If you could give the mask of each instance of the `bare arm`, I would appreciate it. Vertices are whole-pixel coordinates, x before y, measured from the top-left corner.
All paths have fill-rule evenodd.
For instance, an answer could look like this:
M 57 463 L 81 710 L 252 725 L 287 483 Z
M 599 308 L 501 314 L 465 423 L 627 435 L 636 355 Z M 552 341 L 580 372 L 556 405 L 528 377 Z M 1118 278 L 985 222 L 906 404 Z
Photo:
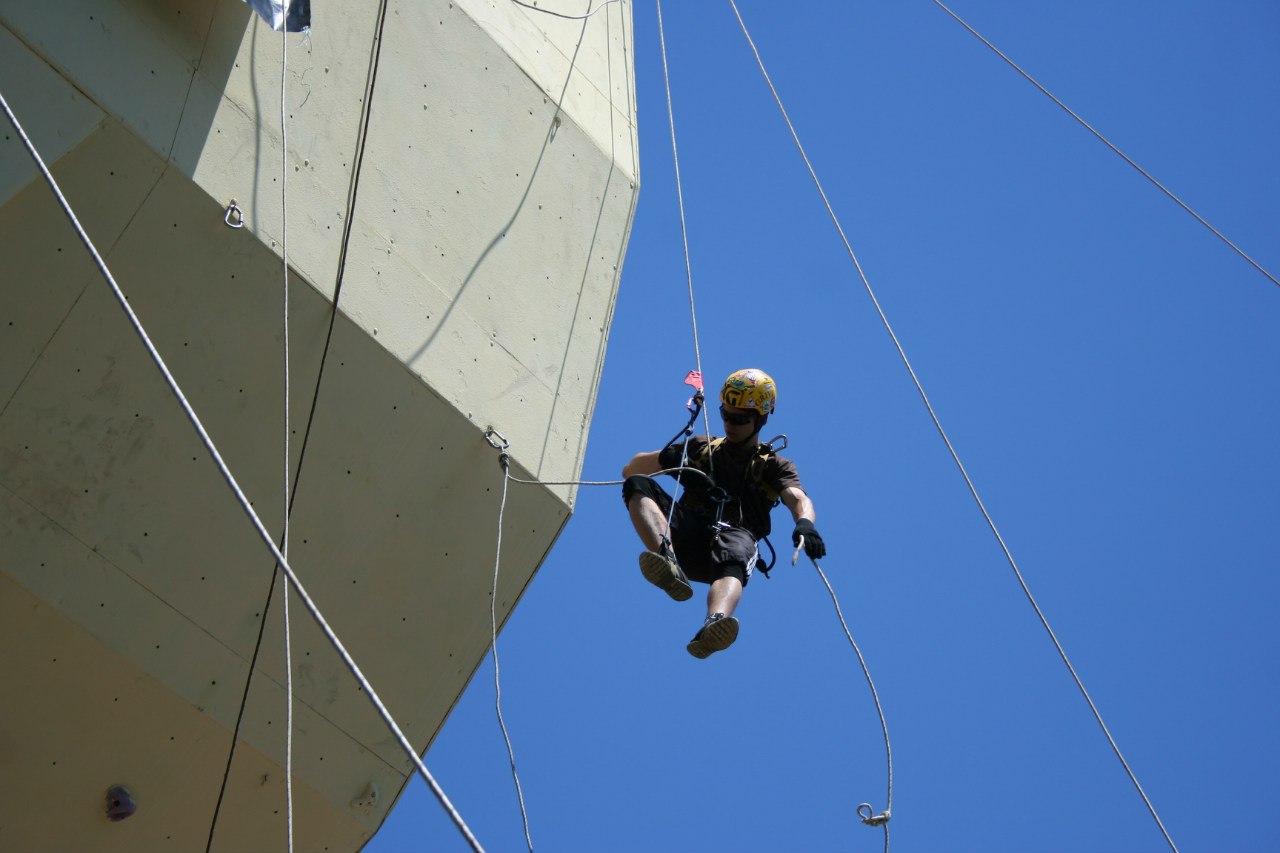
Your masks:
M 651 475 L 661 470 L 659 459 L 660 451 L 641 452 L 622 468 L 622 478 L 638 475 Z
M 794 519 L 798 521 L 803 518 L 813 522 L 817 519 L 813 503 L 803 490 L 796 486 L 790 486 L 783 490 L 780 497 L 782 501 L 792 513 Z

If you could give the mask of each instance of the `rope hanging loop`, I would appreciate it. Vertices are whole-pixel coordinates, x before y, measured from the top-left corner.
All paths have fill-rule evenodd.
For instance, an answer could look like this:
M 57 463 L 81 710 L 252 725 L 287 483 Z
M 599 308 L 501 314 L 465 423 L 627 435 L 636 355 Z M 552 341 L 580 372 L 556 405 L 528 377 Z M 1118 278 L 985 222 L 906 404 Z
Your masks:
M 234 229 L 241 229 L 244 225 L 244 220 L 243 213 L 234 198 L 227 205 L 224 217 L 225 224 Z
M 887 809 L 879 814 L 873 814 L 873 807 L 868 803 L 863 803 L 858 806 L 857 811 L 862 823 L 872 827 L 881 826 L 887 824 L 891 818 L 890 811 Z

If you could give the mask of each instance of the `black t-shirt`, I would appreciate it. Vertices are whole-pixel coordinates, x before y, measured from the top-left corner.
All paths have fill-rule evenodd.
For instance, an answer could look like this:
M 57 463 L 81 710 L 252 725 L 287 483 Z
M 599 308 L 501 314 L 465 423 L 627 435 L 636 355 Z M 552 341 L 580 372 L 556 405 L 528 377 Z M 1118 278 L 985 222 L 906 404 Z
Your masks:
M 770 510 L 776 505 L 783 490 L 792 486 L 802 488 L 795 464 L 770 451 L 766 445 L 758 445 L 749 449 L 738 447 L 720 439 L 708 440 L 707 436 L 694 436 L 688 442 L 688 465 L 714 476 L 715 484 L 726 491 L 732 500 L 725 506 L 722 520 L 745 528 L 759 539 L 770 532 Z M 683 477 L 673 475 L 683 483 L 684 491 L 679 501 L 682 510 L 710 519 L 715 519 L 715 502 L 707 495 L 711 487 L 705 478 L 685 473 Z M 682 443 L 677 443 L 660 452 L 659 462 L 663 469 L 680 466 Z

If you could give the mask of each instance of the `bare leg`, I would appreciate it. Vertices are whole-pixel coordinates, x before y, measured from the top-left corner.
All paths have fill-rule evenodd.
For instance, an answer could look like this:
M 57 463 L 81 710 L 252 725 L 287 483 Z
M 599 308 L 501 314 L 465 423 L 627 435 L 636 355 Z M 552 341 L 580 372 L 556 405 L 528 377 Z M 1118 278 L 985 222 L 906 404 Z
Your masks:
M 634 495 L 627 506 L 633 525 L 646 548 L 656 553 L 660 551 L 661 540 L 670 536 L 666 518 L 659 506 L 655 501 L 643 495 Z
M 743 584 L 735 577 L 723 577 L 714 582 L 711 586 L 707 598 L 707 616 L 722 612 L 727 617 L 733 614 L 743 594 Z
M 707 610 L 708 620 L 685 648 L 696 658 L 703 659 L 718 651 L 724 650 L 734 643 L 738 634 L 738 622 L 732 615 L 741 597 L 743 590 L 742 582 L 735 577 L 723 577 L 713 583 L 707 597 Z M 711 617 L 717 614 L 723 614 L 722 618 L 712 622 Z
M 664 547 L 663 540 L 669 541 L 669 529 L 666 518 L 657 502 L 642 495 L 636 495 L 629 501 L 628 510 L 634 526 L 648 551 L 641 554 L 639 560 L 642 574 L 646 580 L 663 590 L 668 596 L 677 601 L 686 601 L 692 597 L 693 592 L 686 576 L 676 561 L 673 553 Z

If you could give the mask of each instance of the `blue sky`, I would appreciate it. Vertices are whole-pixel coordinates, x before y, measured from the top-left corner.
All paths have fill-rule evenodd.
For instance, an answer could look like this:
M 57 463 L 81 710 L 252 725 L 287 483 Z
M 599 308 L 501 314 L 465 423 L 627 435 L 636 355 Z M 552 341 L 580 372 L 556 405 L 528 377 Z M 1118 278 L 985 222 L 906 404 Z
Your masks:
M 1215 238 L 928 1 L 795 3 L 738 2 L 869 278 L 941 419 L 1040 604 L 1181 851 L 1280 850 L 1274 779 L 1280 752 L 1280 645 L 1273 630 L 1280 583 L 1280 289 Z M 884 703 L 894 755 L 894 851 L 1156 851 L 1167 847 L 1048 639 L 938 437 L 793 148 L 727 2 L 667 2 L 665 16 L 704 368 L 711 384 L 738 367 L 761 366 L 778 379 L 781 402 L 768 431 L 786 432 L 830 552 L 824 563 Z M 640 579 L 637 544 L 615 488 L 582 489 L 576 513 L 500 638 L 505 718 L 513 738 L 536 848 L 544 851 L 881 850 L 882 834 L 857 822 L 858 803 L 885 806 L 885 750 L 871 696 L 819 579 L 805 564 L 753 579 L 739 611 L 743 634 L 730 651 L 696 662 L 683 648 L 702 616 L 701 596 L 678 605 Z M 1280 267 L 1280 7 L 1270 0 L 1027 3 L 1010 0 L 955 0 L 953 8 L 1275 275 Z M 642 185 L 583 477 L 612 480 L 633 452 L 660 447 L 681 424 L 693 351 L 653 2 L 637 0 L 635 14 Z M 426 758 L 428 765 L 489 851 L 524 850 L 520 815 L 493 704 L 492 670 L 484 665 Z M 368 852 L 466 850 L 422 782 L 413 782 Z M 775 541 L 786 544 L 791 525 L 777 509 Z

